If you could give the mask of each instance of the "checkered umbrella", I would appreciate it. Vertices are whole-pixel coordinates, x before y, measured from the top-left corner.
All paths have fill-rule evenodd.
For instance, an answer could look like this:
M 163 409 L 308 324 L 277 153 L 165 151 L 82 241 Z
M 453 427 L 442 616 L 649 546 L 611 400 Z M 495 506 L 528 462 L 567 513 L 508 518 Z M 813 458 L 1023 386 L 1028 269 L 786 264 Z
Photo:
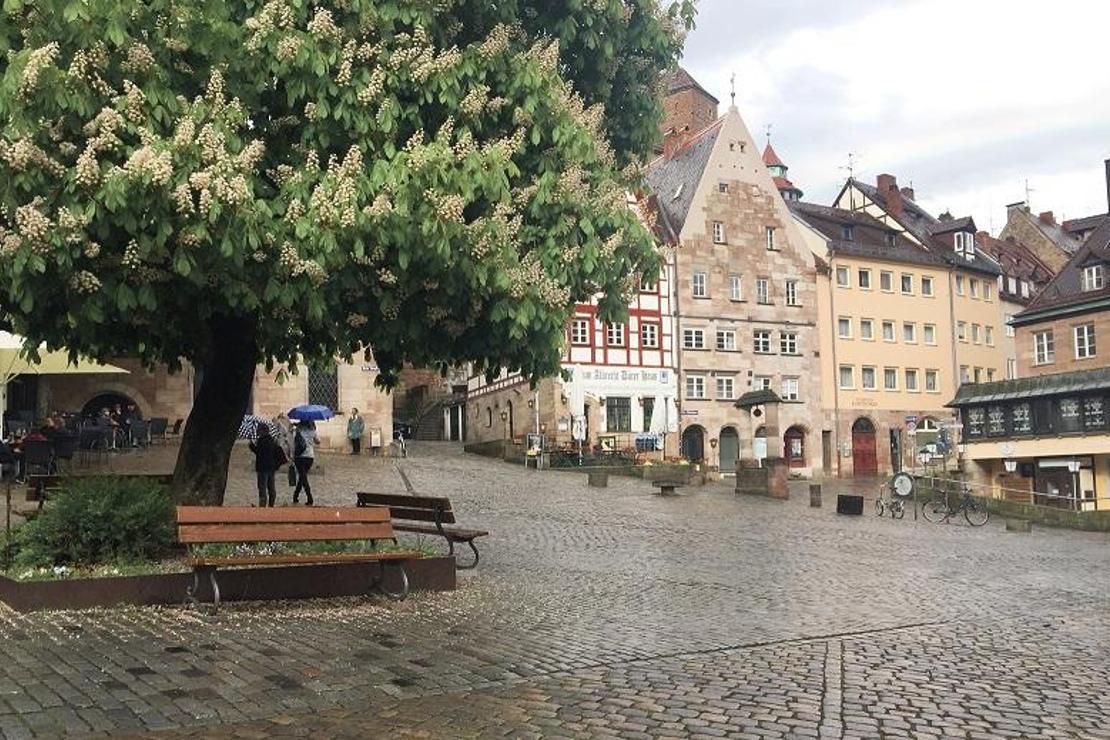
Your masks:
M 270 430 L 271 435 L 280 440 L 281 430 L 280 425 L 273 419 L 255 415 L 245 415 L 240 425 L 238 432 L 238 439 L 256 440 L 257 436 L 257 427 L 259 423 L 265 424 Z

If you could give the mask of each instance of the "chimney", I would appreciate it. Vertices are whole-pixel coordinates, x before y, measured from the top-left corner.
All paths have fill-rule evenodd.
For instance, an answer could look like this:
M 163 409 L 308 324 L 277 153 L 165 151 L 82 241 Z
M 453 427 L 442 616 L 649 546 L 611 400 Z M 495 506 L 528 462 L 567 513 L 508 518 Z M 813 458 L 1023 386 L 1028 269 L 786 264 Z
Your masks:
M 1052 211 L 1046 211 L 1040 213 L 1038 217 L 1041 222 L 1048 225 L 1055 225 L 1054 215 Z
M 1108 213 L 1110 213 L 1110 159 L 1106 159 L 1104 163 L 1105 166 L 1107 194 L 1108 209 Z
M 904 198 L 912 201 L 915 200 L 915 190 L 911 187 L 903 187 L 899 189 L 901 193 Z
M 903 206 L 902 193 L 898 187 L 896 177 L 889 174 L 881 174 L 877 176 L 876 182 L 877 188 L 882 196 L 885 198 L 887 211 L 896 218 L 901 218 L 903 214 Z
M 1020 201 L 1006 205 L 1008 218 L 1012 212 L 1017 211 L 1023 211 L 1028 212 L 1028 206 L 1024 201 Z

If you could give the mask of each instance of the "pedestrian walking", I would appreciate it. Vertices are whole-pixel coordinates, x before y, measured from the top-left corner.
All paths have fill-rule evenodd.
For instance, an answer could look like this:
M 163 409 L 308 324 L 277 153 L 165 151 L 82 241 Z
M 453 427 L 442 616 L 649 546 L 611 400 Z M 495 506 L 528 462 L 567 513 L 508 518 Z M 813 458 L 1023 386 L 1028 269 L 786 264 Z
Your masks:
M 364 421 L 357 408 L 352 408 L 347 427 L 347 434 L 352 450 L 351 455 L 360 455 L 361 449 L 361 443 L 364 431 Z
M 313 498 L 308 475 L 314 462 L 315 448 L 319 443 L 314 423 L 309 419 L 298 424 L 294 436 L 294 463 L 297 473 L 297 480 L 293 495 L 293 503 L 298 503 L 300 493 L 303 489 L 306 496 L 306 506 L 313 506 Z
M 276 503 L 276 488 L 275 475 L 278 469 L 288 461 L 285 452 L 271 434 L 267 424 L 260 422 L 257 426 L 256 431 L 257 439 L 249 444 L 249 448 L 255 454 L 255 471 L 256 469 L 259 507 L 274 507 Z

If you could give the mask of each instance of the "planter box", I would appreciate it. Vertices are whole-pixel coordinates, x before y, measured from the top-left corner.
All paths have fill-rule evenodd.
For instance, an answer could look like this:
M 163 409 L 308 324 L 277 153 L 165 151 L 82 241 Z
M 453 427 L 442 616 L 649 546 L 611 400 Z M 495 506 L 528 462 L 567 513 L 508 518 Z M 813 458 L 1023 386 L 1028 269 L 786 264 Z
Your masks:
M 0 576 L 0 600 L 16 611 L 23 612 L 50 609 L 82 609 L 123 605 L 166 605 L 182 603 L 193 576 L 189 573 L 23 582 Z M 221 570 L 218 574 L 222 602 L 252 600 L 277 600 L 369 595 L 378 598 L 386 598 L 369 587 L 379 567 L 377 563 L 341 563 L 329 565 L 283 566 Z M 456 568 L 454 559 L 449 557 L 430 557 L 411 561 L 406 565 L 411 591 L 450 591 L 456 589 Z M 394 569 L 387 569 L 385 587 L 399 591 L 400 585 Z M 212 593 L 205 579 L 201 580 L 200 599 L 210 602 Z

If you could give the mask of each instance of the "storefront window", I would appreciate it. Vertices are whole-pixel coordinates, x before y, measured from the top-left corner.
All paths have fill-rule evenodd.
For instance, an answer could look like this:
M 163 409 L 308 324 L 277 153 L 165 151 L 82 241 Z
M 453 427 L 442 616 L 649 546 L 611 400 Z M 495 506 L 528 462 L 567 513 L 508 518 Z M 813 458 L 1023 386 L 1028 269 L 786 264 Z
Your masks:
M 607 432 L 631 432 L 631 399 L 627 397 L 606 397 L 606 422 Z
M 1029 403 L 1019 403 L 1011 406 L 1011 428 L 1014 435 L 1028 434 L 1032 433 L 1032 428 L 1031 409 Z
M 654 414 L 654 397 L 647 396 L 642 399 L 643 417 L 642 431 L 646 433 L 651 431 L 650 427 L 653 414 Z
M 1083 402 L 1084 428 L 1087 430 L 1102 430 L 1105 426 L 1105 416 L 1104 399 L 1101 397 L 1086 397 Z
M 1060 433 L 1081 431 L 1081 427 L 1080 404 L 1078 399 L 1074 398 L 1064 398 L 1059 400 Z
M 982 408 L 970 408 L 967 412 L 967 431 L 969 436 L 974 437 L 979 437 L 983 436 L 985 424 L 985 410 Z

